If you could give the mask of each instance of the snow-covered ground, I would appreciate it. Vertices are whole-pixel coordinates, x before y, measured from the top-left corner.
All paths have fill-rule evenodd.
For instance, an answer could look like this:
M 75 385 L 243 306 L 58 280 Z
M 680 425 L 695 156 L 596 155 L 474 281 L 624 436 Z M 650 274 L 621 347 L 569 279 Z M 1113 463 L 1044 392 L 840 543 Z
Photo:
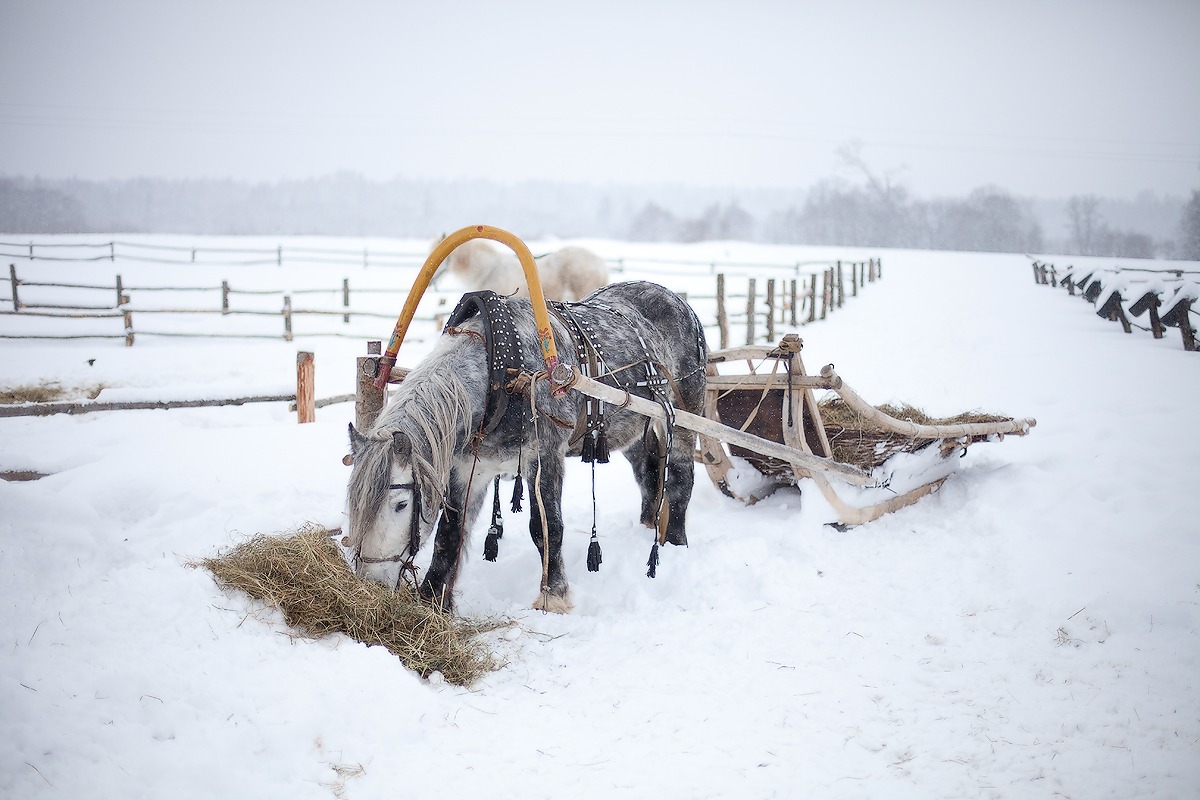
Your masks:
M 540 568 L 520 515 L 509 515 L 498 564 L 482 562 L 479 530 L 458 590 L 463 614 L 511 616 L 518 624 L 494 637 L 506 665 L 469 690 L 418 678 L 386 652 L 337 637 L 315 641 L 293 637 L 277 613 L 218 589 L 207 572 L 187 566 L 258 533 L 341 523 L 350 403 L 319 409 L 316 424 L 299 426 L 286 404 L 0 419 L 0 469 L 48 473 L 38 482 L 0 483 L 0 797 L 11 798 L 646 797 L 1182 798 L 1200 796 L 1200 523 L 1194 495 L 1200 454 L 1200 355 L 1183 351 L 1174 330 L 1162 342 L 1099 319 L 1082 300 L 1034 283 L 1027 259 L 1011 255 L 839 250 L 720 244 L 672 247 L 589 242 L 612 257 L 638 252 L 748 260 L 883 257 L 885 277 L 824 322 L 801 329 L 810 371 L 829 361 L 869 402 L 910 401 L 937 415 L 977 409 L 1038 418 L 1032 435 L 974 447 L 942 489 L 911 508 L 843 533 L 829 526 L 831 509 L 811 485 L 744 507 L 721 495 L 700 472 L 689 517 L 689 549 L 667 548 L 655 580 L 644 577 L 650 532 L 638 525 L 635 483 L 621 459 L 596 471 L 604 565 L 595 575 L 584 568 L 591 518 L 590 472 L 578 462 L 568 468 L 566 556 L 577 610 L 567 617 L 532 612 Z M 293 387 L 296 350 L 316 351 L 318 397 L 350 391 L 361 341 L 299 337 L 296 342 L 146 338 L 126 349 L 121 341 L 0 341 L 0 389 L 52 379 L 66 386 L 104 386 L 100 399 L 269 394 Z M 185 281 L 189 269 L 103 263 L 18 266 L 22 279 L 124 275 L 127 283 Z M 248 281 L 310 283 L 316 273 L 264 265 L 239 272 Z M 386 338 L 392 323 L 376 319 L 364 337 Z M 321 279 L 336 286 L 344 271 L 326 266 Z M 396 280 L 401 273 L 375 271 L 370 281 Z M 428 341 L 401 354 L 411 364 Z

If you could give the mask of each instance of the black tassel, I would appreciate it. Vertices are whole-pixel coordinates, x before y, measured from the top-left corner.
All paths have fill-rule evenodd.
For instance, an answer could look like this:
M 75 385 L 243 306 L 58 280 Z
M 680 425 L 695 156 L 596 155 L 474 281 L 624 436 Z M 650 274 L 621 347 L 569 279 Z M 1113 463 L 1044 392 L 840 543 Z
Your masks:
M 588 549 L 587 560 L 587 568 L 589 572 L 598 572 L 602 559 L 601 549 L 597 538 L 593 535 Z
M 647 562 L 648 570 L 646 574 L 649 578 L 656 578 L 656 571 L 659 560 L 659 554 L 658 552 L 659 546 L 657 540 L 653 545 Z
M 484 550 L 484 561 L 495 562 L 498 556 L 498 548 L 499 540 L 502 535 L 502 530 L 493 525 L 489 529 L 488 533 L 485 539 Z
M 511 509 L 513 513 L 522 512 L 522 500 L 524 492 L 523 480 L 521 476 L 517 475 L 514 482 L 514 487 L 511 502 Z
M 606 434 L 603 428 L 600 428 L 597 434 L 595 445 L 595 461 L 602 464 L 609 463 L 609 458 L 610 452 Z
M 595 443 L 592 435 L 589 433 L 584 436 L 582 441 L 581 456 L 582 463 L 591 463 L 596 460 L 595 453 Z

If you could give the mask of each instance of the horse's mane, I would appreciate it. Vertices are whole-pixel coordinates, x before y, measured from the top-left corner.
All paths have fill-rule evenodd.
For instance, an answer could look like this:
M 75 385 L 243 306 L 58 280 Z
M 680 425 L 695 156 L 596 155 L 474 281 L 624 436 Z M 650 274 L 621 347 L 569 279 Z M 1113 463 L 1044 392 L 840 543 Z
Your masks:
M 486 361 L 481 350 L 477 368 L 475 359 L 464 359 L 463 347 L 477 346 L 470 337 L 443 336 L 430 355 L 409 373 L 370 431 L 361 450 L 355 454 L 355 468 L 351 475 L 348 494 L 351 542 L 357 547 L 382 509 L 389 483 L 395 433 L 401 434 L 411 445 L 411 465 L 414 481 L 421 495 L 423 514 L 427 519 L 440 507 L 442 495 L 449 482 L 453 457 L 460 442 L 470 435 L 476 397 L 482 397 L 486 380 Z

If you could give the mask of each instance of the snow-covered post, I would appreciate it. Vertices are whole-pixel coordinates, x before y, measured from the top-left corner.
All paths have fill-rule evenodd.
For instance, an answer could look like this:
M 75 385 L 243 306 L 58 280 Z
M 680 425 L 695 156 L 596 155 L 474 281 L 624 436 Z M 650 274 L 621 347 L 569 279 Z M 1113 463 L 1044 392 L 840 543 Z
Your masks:
M 347 312 L 343 316 L 344 323 L 350 323 L 350 314 L 348 313 L 350 302 L 350 294 L 349 279 L 344 277 L 342 289 L 343 301 L 343 307 Z M 364 268 L 365 266 L 365 255 L 366 251 L 364 249 Z
M 134 332 L 132 320 L 132 312 L 126 309 L 123 313 L 123 317 L 125 332 L 125 343 L 126 347 L 132 347 L 134 343 Z
M 797 313 L 798 293 L 797 288 L 798 280 L 793 278 L 790 283 L 790 323 L 793 327 L 797 326 Z
M 222 297 L 222 306 L 221 313 L 226 316 L 230 311 L 229 300 L 230 288 L 227 280 L 223 280 L 221 285 Z
M 293 339 L 292 316 L 292 302 L 290 294 L 284 297 L 284 304 L 282 313 L 284 317 L 285 330 L 284 339 L 290 343 Z

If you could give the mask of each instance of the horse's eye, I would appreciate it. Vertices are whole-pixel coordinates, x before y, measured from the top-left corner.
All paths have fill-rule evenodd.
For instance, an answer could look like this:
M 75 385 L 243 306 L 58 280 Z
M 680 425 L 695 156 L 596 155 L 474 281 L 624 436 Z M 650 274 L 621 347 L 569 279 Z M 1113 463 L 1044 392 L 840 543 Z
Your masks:
M 395 512 L 399 513 L 401 511 L 408 507 L 408 503 L 405 501 L 401 501 L 396 504 L 395 508 Z

